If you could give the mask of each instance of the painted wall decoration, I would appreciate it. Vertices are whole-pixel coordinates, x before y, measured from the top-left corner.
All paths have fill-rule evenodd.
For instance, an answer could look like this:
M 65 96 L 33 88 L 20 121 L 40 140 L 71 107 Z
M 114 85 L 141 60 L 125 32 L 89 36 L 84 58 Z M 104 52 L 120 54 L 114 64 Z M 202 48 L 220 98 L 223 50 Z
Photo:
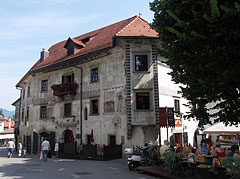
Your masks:
M 114 112 L 114 101 L 106 101 L 108 102 L 104 102 L 104 111 L 105 113 Z
M 124 112 L 125 104 L 124 106 L 124 101 L 123 92 L 121 91 L 117 93 L 116 94 L 117 103 L 117 107 L 116 111 L 119 112 Z

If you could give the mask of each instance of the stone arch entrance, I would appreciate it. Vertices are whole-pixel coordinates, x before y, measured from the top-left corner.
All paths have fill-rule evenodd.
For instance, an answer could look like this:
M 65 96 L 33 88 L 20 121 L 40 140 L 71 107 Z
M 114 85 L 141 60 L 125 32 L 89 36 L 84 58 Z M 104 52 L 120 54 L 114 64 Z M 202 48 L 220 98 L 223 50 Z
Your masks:
M 75 155 L 76 153 L 76 142 L 74 142 L 75 138 L 74 140 L 74 135 L 72 130 L 68 129 L 66 129 L 62 134 L 63 142 L 60 147 L 61 149 L 62 147 L 61 151 L 63 154 L 69 156 L 67 155 L 71 156 L 69 155 Z
M 69 129 L 66 129 L 63 133 L 63 142 L 66 143 L 73 143 L 75 139 L 74 138 L 73 131 Z

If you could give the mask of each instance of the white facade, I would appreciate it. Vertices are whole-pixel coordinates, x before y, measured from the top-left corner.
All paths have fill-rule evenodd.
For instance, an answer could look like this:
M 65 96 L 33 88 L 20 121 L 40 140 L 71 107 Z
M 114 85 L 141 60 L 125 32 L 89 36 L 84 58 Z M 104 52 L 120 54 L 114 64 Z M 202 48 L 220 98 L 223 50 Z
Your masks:
M 181 115 L 174 114 L 174 118 L 177 119 L 181 119 L 182 123 L 181 127 L 170 128 L 169 126 L 168 130 L 166 127 L 160 129 L 161 133 L 160 132 L 161 137 L 161 141 L 162 145 L 165 139 L 166 140 L 170 141 L 173 146 L 175 144 L 173 143 L 177 143 L 184 144 L 182 143 L 194 145 L 193 144 L 193 136 L 199 122 L 193 119 L 189 120 L 184 120 L 183 116 L 188 112 L 189 112 L 189 108 L 184 105 L 188 105 L 188 101 L 184 98 L 181 95 L 181 90 L 178 84 L 176 84 L 172 81 L 171 76 L 167 73 L 171 72 L 171 69 L 166 64 L 159 62 L 164 59 L 158 58 L 158 74 L 159 96 L 159 101 L 160 107 L 167 107 L 174 108 L 175 111 L 175 105 L 174 101 L 177 100 L 179 101 L 180 113 Z M 182 140 L 184 140 L 183 134 L 184 132 L 186 136 L 187 134 L 187 139 L 185 136 L 185 141 Z M 175 140 L 172 139 L 174 138 Z

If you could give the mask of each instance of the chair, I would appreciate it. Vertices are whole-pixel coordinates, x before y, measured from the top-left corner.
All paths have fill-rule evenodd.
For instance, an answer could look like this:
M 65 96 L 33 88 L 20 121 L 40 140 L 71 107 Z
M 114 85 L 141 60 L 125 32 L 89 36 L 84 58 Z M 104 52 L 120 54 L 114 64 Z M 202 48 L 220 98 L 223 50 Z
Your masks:
M 200 174 L 202 179 L 202 174 L 208 172 L 206 171 L 212 167 L 212 165 L 208 165 L 206 164 L 206 160 L 205 156 L 201 155 L 194 155 L 194 160 L 196 168 L 196 169 L 200 170 Z
M 200 168 L 208 169 L 212 167 L 212 165 L 207 165 L 206 159 L 204 155 L 194 155 L 193 157 L 194 161 L 197 166 L 195 167 Z

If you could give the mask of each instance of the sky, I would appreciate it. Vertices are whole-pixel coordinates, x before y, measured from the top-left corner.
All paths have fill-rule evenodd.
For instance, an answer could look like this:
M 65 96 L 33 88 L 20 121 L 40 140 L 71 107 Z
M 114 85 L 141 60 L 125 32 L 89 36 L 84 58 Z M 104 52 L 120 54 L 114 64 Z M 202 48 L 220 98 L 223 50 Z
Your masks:
M 0 1 L 0 107 L 11 111 L 16 109 L 11 104 L 17 100 L 20 95 L 20 91 L 16 89 L 16 85 L 20 80 L 40 57 L 40 51 L 44 48 L 48 49 L 53 45 L 61 41 L 66 40 L 70 37 L 75 37 L 80 35 L 100 28 L 137 15 L 141 12 L 141 17 L 151 23 L 153 18 L 153 13 L 149 8 L 149 3 L 154 0 L 123 0 L 119 1 L 109 0 L 35 0 L 9 0 L 7 1 Z

